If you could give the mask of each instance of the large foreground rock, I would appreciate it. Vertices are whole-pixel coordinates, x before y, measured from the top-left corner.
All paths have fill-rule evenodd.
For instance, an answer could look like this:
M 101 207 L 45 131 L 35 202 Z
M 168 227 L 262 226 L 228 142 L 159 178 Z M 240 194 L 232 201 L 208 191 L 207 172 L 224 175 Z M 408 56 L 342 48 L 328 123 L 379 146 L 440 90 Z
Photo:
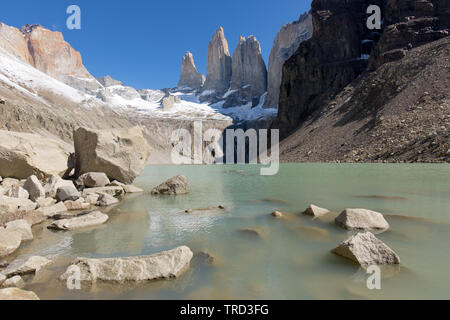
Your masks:
M 396 253 L 384 243 L 378 239 L 370 232 L 363 233 L 358 233 L 342 243 L 331 252 L 351 260 L 363 266 L 375 265 L 400 264 L 400 259 Z
M 71 150 L 71 147 L 63 142 L 54 139 L 46 138 L 36 134 L 22 133 L 0 130 L 0 176 L 7 177 L 12 177 L 20 179 L 25 179 L 32 175 L 36 175 L 40 180 L 55 174 L 62 174 L 67 168 L 67 160 Z
M 138 281 L 146 281 L 160 279 L 168 279 L 178 277 L 181 273 L 187 269 L 193 256 L 192 252 L 186 245 L 172 250 L 148 256 L 131 257 L 125 258 L 97 259 L 77 258 L 72 265 L 79 267 L 81 271 L 81 281 L 91 282 L 102 281 L 115 282 Z M 72 275 L 70 268 L 61 276 L 61 280 L 65 280 Z
M 19 232 L 7 230 L 0 228 L 0 258 L 7 256 L 12 253 L 19 248 L 20 245 L 22 240 L 22 236 Z
M 74 133 L 74 141 L 76 157 L 76 176 L 86 173 L 93 172 L 103 172 L 112 180 L 117 180 L 127 184 L 131 184 L 144 168 L 150 155 L 150 148 L 143 134 L 143 131 L 138 127 L 127 129 L 101 130 L 92 130 L 84 128 L 77 129 Z
M 108 220 L 109 216 L 98 211 L 96 211 L 91 213 L 77 217 L 69 219 L 65 219 L 56 221 L 47 227 L 50 229 L 67 231 L 70 230 L 74 230 L 78 229 L 91 227 L 103 224 Z
M 22 290 L 18 288 L 8 288 L 6 289 L 1 289 L 0 292 L 0 301 L 3 300 L 39 300 L 38 296 L 33 292 L 29 291 Z
M 154 195 L 166 195 L 187 194 L 188 192 L 188 183 L 187 178 L 183 175 L 179 175 L 168 180 L 157 187 L 153 189 L 151 193 Z
M 378 233 L 388 230 L 390 226 L 381 213 L 365 209 L 346 209 L 335 219 L 335 223 L 339 226 L 345 229 L 349 230 L 368 231 L 372 231 Z
M 29 194 L 30 200 L 35 201 L 40 198 L 45 198 L 46 195 L 45 190 L 41 183 L 35 175 L 32 175 L 26 179 L 26 181 L 23 187 Z

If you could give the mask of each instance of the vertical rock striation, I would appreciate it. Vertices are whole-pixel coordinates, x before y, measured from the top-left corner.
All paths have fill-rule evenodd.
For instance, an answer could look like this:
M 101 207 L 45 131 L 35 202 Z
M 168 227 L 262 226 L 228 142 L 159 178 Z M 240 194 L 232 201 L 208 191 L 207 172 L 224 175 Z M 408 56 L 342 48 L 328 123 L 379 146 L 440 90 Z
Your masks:
M 205 81 L 205 77 L 200 73 L 198 72 L 194 62 L 194 59 L 192 53 L 188 51 L 185 54 L 182 59 L 182 69 L 179 81 L 177 86 L 180 88 L 185 87 L 196 89 L 200 89 L 203 85 Z
M 278 105 L 280 93 L 280 87 L 282 79 L 282 69 L 284 64 L 295 52 L 298 48 L 301 42 L 307 40 L 311 37 L 313 32 L 312 17 L 310 13 L 305 13 L 295 22 L 284 25 L 278 33 L 274 41 L 269 60 L 268 81 L 268 93 L 264 105 L 265 108 L 278 108 Z

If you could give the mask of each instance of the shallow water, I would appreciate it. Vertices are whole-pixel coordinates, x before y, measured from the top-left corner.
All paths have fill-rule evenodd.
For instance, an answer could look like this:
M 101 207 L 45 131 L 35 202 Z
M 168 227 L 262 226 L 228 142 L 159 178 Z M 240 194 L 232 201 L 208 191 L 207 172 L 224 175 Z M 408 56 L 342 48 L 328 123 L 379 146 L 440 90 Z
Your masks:
M 450 299 L 450 165 L 322 164 L 283 164 L 278 175 L 270 177 L 259 176 L 259 166 L 149 166 L 135 183 L 147 191 L 174 175 L 183 173 L 189 178 L 190 194 L 173 197 L 155 197 L 148 194 L 127 196 L 121 204 L 109 211 L 110 219 L 108 223 L 98 228 L 71 233 L 51 232 L 43 225 L 34 228 L 35 240 L 22 246 L 15 256 L 18 264 L 32 254 L 54 257 L 57 262 L 51 269 L 41 273 L 26 287 L 45 299 L 312 299 Z M 98 285 L 78 291 L 67 290 L 56 278 L 65 271 L 70 261 L 77 257 L 113 257 L 151 254 L 175 247 L 186 244 L 196 253 L 189 270 L 178 279 L 130 285 Z M 333 216 L 318 220 L 298 214 L 312 203 L 338 212 L 347 207 L 361 207 L 385 213 L 392 230 L 377 236 L 397 252 L 403 262 L 401 268 L 383 268 L 382 290 L 368 290 L 366 286 L 367 274 L 356 265 L 329 252 L 350 234 L 333 224 Z M 186 209 L 214 207 L 225 204 L 227 211 L 201 212 L 185 213 Z M 275 210 L 291 213 L 286 220 L 277 220 L 270 215 Z M 199 252 L 206 252 L 214 257 L 213 264 L 207 262 Z

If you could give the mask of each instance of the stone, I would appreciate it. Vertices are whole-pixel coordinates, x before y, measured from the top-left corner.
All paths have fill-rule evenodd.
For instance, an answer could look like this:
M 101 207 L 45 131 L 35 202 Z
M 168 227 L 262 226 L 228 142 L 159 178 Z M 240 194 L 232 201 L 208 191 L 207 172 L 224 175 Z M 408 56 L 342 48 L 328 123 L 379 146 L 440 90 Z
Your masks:
M 116 180 L 112 181 L 108 186 L 122 187 L 122 189 L 125 185 L 125 184 L 120 182 Z
M 98 211 L 95 211 L 88 214 L 73 218 L 69 219 L 65 219 L 56 221 L 49 226 L 48 225 L 48 229 L 60 230 L 65 231 L 91 227 L 100 225 L 105 223 L 109 219 L 108 215 L 102 213 Z
M 6 280 L 6 276 L 2 274 L 0 274 L 0 288 L 1 286 L 4 282 Z
M 94 130 L 83 128 L 78 128 L 74 133 L 74 140 L 76 159 L 76 167 L 75 176 L 78 177 L 84 173 L 95 172 L 103 172 L 112 180 L 117 180 L 123 183 L 131 184 L 144 168 L 150 155 L 150 148 L 141 128 L 137 127 L 126 129 L 102 130 Z
M 43 213 L 45 217 L 50 218 L 54 217 L 55 215 L 67 212 L 67 208 L 64 204 L 63 202 L 60 202 L 54 205 L 42 208 L 41 207 L 38 211 Z
M 105 173 L 99 172 L 91 172 L 82 175 L 77 179 L 76 184 L 79 186 L 83 186 L 87 188 L 105 187 L 106 186 L 110 184 L 110 182 L 108 178 Z
M 25 283 L 21 277 L 19 276 L 15 276 L 13 277 L 8 279 L 3 282 L 2 287 L 3 288 L 17 288 L 21 289 L 21 288 L 25 287 Z
M 13 212 L 1 213 L 0 214 L 0 226 L 5 225 L 9 222 L 22 219 L 26 221 L 31 225 L 33 226 L 34 225 L 39 224 L 46 220 L 46 219 L 45 215 L 41 212 L 37 210 L 21 210 Z
M 14 231 L 7 230 L 0 228 L 0 258 L 5 257 L 9 255 L 19 248 L 20 245 L 22 241 L 22 237 L 21 233 Z
M 22 219 L 21 220 L 17 220 L 6 223 L 6 230 L 9 231 L 14 231 L 20 233 L 22 238 L 20 239 L 23 241 L 33 240 L 33 236 L 31 228 L 31 224 L 29 224 L 26 220 Z
M 127 193 L 140 193 L 144 192 L 144 190 L 133 185 L 124 185 L 123 188 L 126 194 Z
M 396 253 L 380 240 L 375 237 L 372 233 L 368 232 L 358 233 L 340 244 L 339 246 L 332 250 L 333 253 L 342 256 L 355 262 L 363 266 L 378 265 L 385 265 L 400 264 L 400 259 Z
M 39 300 L 38 296 L 33 292 L 32 291 L 28 291 L 22 290 L 18 288 L 7 288 L 5 289 L 1 289 L 0 292 L 0 300 Z
M 64 204 L 69 211 L 80 210 L 84 210 L 89 209 L 90 205 L 90 203 L 85 202 L 84 199 L 80 198 L 79 200 L 73 201 L 69 200 L 64 202 Z
M 118 197 L 124 194 L 124 189 L 121 187 L 109 186 L 111 187 L 94 188 L 84 189 L 82 193 L 83 197 L 94 194 L 100 195 L 101 194 L 108 194 L 115 197 Z
M 273 211 L 275 212 L 272 212 L 272 216 L 276 218 L 283 218 L 283 216 L 284 216 L 282 212 L 277 211 Z
M 105 207 L 113 205 L 119 203 L 119 200 L 112 196 L 108 194 L 100 194 L 98 199 L 97 206 Z
M 38 205 L 38 208 L 41 208 L 50 206 L 56 204 L 56 200 L 52 198 L 48 197 L 46 198 L 40 198 L 36 200 L 36 204 Z M 56 197 L 56 194 L 55 195 Z
M 71 146 L 61 141 L 55 139 L 47 138 L 37 134 L 23 133 L 0 130 L 0 141 L 2 141 L 0 148 L 0 175 L 4 177 L 13 177 L 19 179 L 25 179 L 33 175 L 40 179 L 43 179 L 52 175 L 63 173 L 67 167 L 67 159 L 70 153 Z
M 52 263 L 52 261 L 44 257 L 38 256 L 32 256 L 24 263 L 19 267 L 6 273 L 7 276 L 10 277 L 18 275 L 20 276 L 25 275 L 32 274 L 36 274 L 38 271 Z
M 170 111 L 174 105 L 180 103 L 181 101 L 181 99 L 179 97 L 169 94 L 168 95 L 164 97 L 161 101 L 161 104 L 163 108 L 163 111 Z
M 98 201 L 99 196 L 100 195 L 95 193 L 93 194 L 83 195 L 85 201 L 91 205 L 96 205 Z
M 36 208 L 37 204 L 28 199 L 17 198 L 13 198 L 4 196 L 0 196 L 0 214 L 5 213 L 14 213 L 20 210 L 33 210 Z
M 151 193 L 154 195 L 168 195 L 187 194 L 188 192 L 188 183 L 187 178 L 183 175 L 179 175 L 168 180 L 157 187 L 153 189 Z
M 4 178 L 2 182 L 2 187 L 3 187 L 7 189 L 14 186 L 21 186 L 20 184 L 20 180 L 13 178 Z
M 26 181 L 24 185 L 24 189 L 28 191 L 29 195 L 29 198 L 33 201 L 35 201 L 40 198 L 44 198 L 46 195 L 45 190 L 42 185 L 41 183 L 35 175 L 32 175 L 26 179 Z
M 16 198 L 27 199 L 29 198 L 29 194 L 28 191 L 21 187 L 17 185 L 18 186 L 13 186 L 7 191 L 3 194 L 9 197 Z
M 188 51 L 185 54 L 182 59 L 182 69 L 179 81 L 177 86 L 180 88 L 185 88 L 185 87 L 193 89 L 200 89 L 203 85 L 205 81 L 205 77 L 200 73 L 198 72 L 194 62 L 194 59 L 192 53 Z
M 81 271 L 81 282 L 95 283 L 97 281 L 115 282 L 117 283 L 146 281 L 162 279 L 171 279 L 179 276 L 188 269 L 193 255 L 192 251 L 186 246 L 182 246 L 172 250 L 155 254 L 154 255 L 122 258 L 99 259 L 77 258 L 60 278 L 63 282 L 72 275 L 71 268 L 73 266 L 79 267 Z
M 44 186 L 45 192 L 47 197 L 54 198 L 56 197 L 56 193 L 59 188 L 62 187 L 68 186 L 69 187 L 74 185 L 72 181 L 62 179 L 60 176 L 56 175 L 52 175 L 48 181 Z
M 325 215 L 329 213 L 331 212 L 327 209 L 323 208 L 321 208 L 312 204 L 303 212 L 303 214 L 317 218 Z
M 81 196 L 80 192 L 76 189 L 74 185 L 70 185 L 72 186 L 66 186 L 58 188 L 56 195 L 57 200 L 62 202 L 70 200 L 70 201 L 74 201 L 78 200 Z
M 335 220 L 335 224 L 347 230 L 370 231 L 379 233 L 388 230 L 390 226 L 381 213 L 380 213 L 365 209 L 345 209 Z
M 205 83 L 203 87 L 203 93 L 205 94 L 209 92 L 225 93 L 229 88 L 232 75 L 232 59 L 229 52 L 228 42 L 226 40 L 223 28 L 219 27 L 215 33 L 209 44 L 207 56 L 207 74 Z

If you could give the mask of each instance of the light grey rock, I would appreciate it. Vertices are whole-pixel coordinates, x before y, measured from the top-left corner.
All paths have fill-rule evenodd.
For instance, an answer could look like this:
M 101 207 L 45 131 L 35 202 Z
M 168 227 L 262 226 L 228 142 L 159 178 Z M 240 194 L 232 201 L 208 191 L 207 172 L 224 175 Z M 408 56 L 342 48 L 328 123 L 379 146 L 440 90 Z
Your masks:
M 109 186 L 122 187 L 122 189 L 125 185 L 125 184 L 120 182 L 116 180 L 115 180 L 108 185 Z
M 32 201 L 28 199 L 18 198 L 13 198 L 5 196 L 0 196 L 0 213 L 4 212 L 7 213 L 15 213 L 15 212 L 23 210 L 23 211 L 34 210 L 37 206 L 37 204 Z
M 100 130 L 94 130 L 83 128 L 75 129 L 74 136 L 74 140 L 76 159 L 76 169 L 75 176 L 79 177 L 82 174 L 90 172 L 103 172 L 112 180 L 117 180 L 123 183 L 131 184 L 144 168 L 150 155 L 150 148 L 145 137 L 142 129 L 137 127 L 126 129 Z
M 72 181 L 68 180 L 63 180 L 60 176 L 56 175 L 52 175 L 45 185 L 44 186 L 45 192 L 47 197 L 54 198 L 56 197 L 56 193 L 59 188 L 62 187 L 68 186 L 69 187 L 74 185 Z
M 76 183 L 79 186 L 83 186 L 89 188 L 104 187 L 110 184 L 110 181 L 106 175 L 106 174 L 99 172 L 92 172 L 81 175 L 77 180 Z
M 40 198 L 45 198 L 46 194 L 45 195 L 45 190 L 42 185 L 41 183 L 35 175 L 32 175 L 26 179 L 26 181 L 23 187 L 24 189 L 28 191 L 29 195 L 29 198 L 33 201 L 35 201 Z
M 119 197 L 119 196 L 123 195 L 124 191 L 122 187 L 108 186 L 110 187 L 94 188 L 84 189 L 82 193 L 83 197 L 94 194 L 100 195 L 101 194 L 108 194 L 115 197 Z
M 312 204 L 303 212 L 303 214 L 314 217 L 321 217 L 331 212 L 327 209 L 316 206 Z
M 123 188 L 126 194 L 127 193 L 140 193 L 144 192 L 144 190 L 133 185 L 124 185 Z
M 17 220 L 6 223 L 6 230 L 9 231 L 14 231 L 20 233 L 22 237 L 21 240 L 24 241 L 33 240 L 33 235 L 30 223 L 23 219 L 19 220 Z
M 21 187 L 17 185 L 18 186 L 13 186 L 3 194 L 9 197 L 16 198 L 27 199 L 29 198 L 29 194 L 28 191 Z
M 8 277 L 19 275 L 19 276 L 31 274 L 36 274 L 38 271 L 52 263 L 52 261 L 44 257 L 38 256 L 31 256 L 27 261 L 17 268 L 13 270 L 5 272 Z
M 40 198 L 36 200 L 36 204 L 38 205 L 38 208 L 41 208 L 50 206 L 56 204 L 56 200 L 52 198 L 48 197 L 46 198 Z M 55 195 L 56 197 L 56 192 Z
M 376 238 L 373 234 L 369 232 L 359 233 L 340 244 L 339 246 L 332 250 L 332 252 L 351 260 L 363 266 L 400 264 L 400 259 L 396 253 L 380 240 Z
M 22 290 L 18 288 L 7 288 L 5 289 L 1 289 L 0 292 L 0 300 L 39 300 L 38 296 L 33 292 L 32 291 L 28 291 Z
M 15 276 L 13 277 L 8 279 L 3 282 L 2 287 L 3 288 L 17 288 L 21 289 L 21 288 L 25 287 L 25 283 L 21 277 L 19 276 Z
M 78 200 L 81 196 L 80 192 L 76 189 L 74 185 L 70 185 L 72 186 L 66 186 L 58 188 L 56 195 L 57 200 L 62 202 L 70 200 L 70 201 L 74 201 Z
M 188 189 L 188 183 L 187 178 L 183 175 L 179 175 L 168 180 L 157 187 L 153 189 L 151 193 L 154 195 L 169 195 L 186 194 L 189 192 Z
M 22 236 L 19 232 L 7 230 L 0 228 L 0 258 L 5 257 L 9 255 L 19 248 L 20 245 L 22 241 Z
M 98 199 L 97 206 L 105 207 L 113 205 L 119 203 L 119 200 L 112 196 L 108 194 L 100 194 Z
M 45 217 L 50 218 L 54 217 L 56 215 L 67 212 L 67 208 L 62 201 L 57 204 L 46 207 L 40 208 L 38 211 L 43 213 Z
M 91 205 L 96 205 L 98 201 L 99 195 L 100 194 L 95 193 L 91 194 L 83 195 L 83 197 L 86 203 L 89 203 Z
M 73 218 L 69 219 L 65 219 L 56 221 L 47 227 L 50 229 L 59 230 L 65 231 L 91 227 L 96 226 L 103 224 L 107 221 L 109 217 L 105 214 L 98 211 L 96 211 L 88 214 Z
M 81 272 L 81 281 L 93 283 L 97 281 L 116 282 L 120 283 L 125 282 L 134 282 L 176 278 L 188 269 L 193 255 L 192 251 L 187 246 L 183 246 L 172 250 L 155 254 L 153 255 L 123 258 L 97 259 L 79 258 L 72 263 L 72 266 L 76 266 L 80 268 Z M 70 267 L 59 279 L 65 280 L 72 275 Z
M 205 77 L 200 73 L 198 72 L 194 62 L 193 56 L 191 52 L 186 52 L 182 59 L 182 69 L 179 81 L 177 86 L 180 88 L 186 87 L 194 89 L 198 89 L 202 87 L 205 81 Z
M 75 201 L 73 201 L 69 200 L 64 202 L 65 207 L 66 205 L 67 210 L 71 211 L 80 210 L 84 210 L 89 209 L 90 205 L 90 203 L 84 202 L 86 201 L 82 198 L 79 199 Z
M 389 229 L 390 226 L 381 213 L 365 209 L 345 209 L 335 220 L 335 224 L 347 230 L 368 231 L 379 233 L 383 232 Z
M 4 178 L 2 182 L 2 187 L 6 189 L 8 189 L 13 186 L 24 186 L 22 185 L 21 185 L 20 180 L 13 178 Z

